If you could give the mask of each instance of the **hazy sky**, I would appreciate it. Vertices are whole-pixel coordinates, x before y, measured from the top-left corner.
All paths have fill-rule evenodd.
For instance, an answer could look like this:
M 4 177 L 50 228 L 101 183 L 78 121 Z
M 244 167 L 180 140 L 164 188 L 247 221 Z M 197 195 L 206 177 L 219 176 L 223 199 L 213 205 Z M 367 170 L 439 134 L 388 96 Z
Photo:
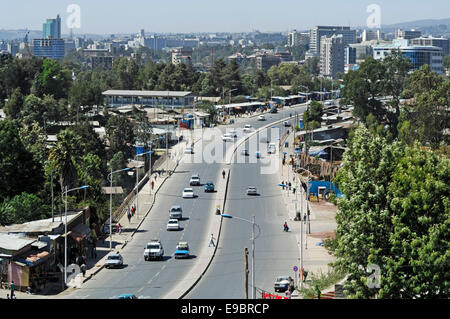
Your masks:
M 66 8 L 71 4 L 77 4 L 81 9 L 81 29 L 74 29 L 74 33 L 95 33 L 102 34 L 125 33 L 135 33 L 142 28 L 147 32 L 246 32 L 254 30 L 265 31 L 281 31 L 309 29 L 315 25 L 341 25 L 360 26 L 365 25 L 368 17 L 367 8 L 369 4 L 378 4 L 381 9 L 381 24 L 389 24 L 424 19 L 450 18 L 450 1 L 446 0 L 334 0 L 215 0 L 95 0 L 0 0 L 0 29 L 18 29 L 26 28 L 40 31 L 46 18 L 54 18 L 59 13 L 62 19 L 62 33 L 68 33 L 67 22 L 69 15 Z

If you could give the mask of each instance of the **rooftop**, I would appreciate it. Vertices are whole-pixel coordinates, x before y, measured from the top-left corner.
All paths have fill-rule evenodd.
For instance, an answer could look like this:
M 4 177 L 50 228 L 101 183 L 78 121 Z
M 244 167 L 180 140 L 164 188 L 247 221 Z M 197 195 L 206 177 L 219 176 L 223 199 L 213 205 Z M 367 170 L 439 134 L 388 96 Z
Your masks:
M 150 91 L 128 90 L 109 90 L 102 93 L 105 96 L 123 96 L 146 97 L 184 97 L 188 96 L 192 94 L 192 92 L 188 91 Z

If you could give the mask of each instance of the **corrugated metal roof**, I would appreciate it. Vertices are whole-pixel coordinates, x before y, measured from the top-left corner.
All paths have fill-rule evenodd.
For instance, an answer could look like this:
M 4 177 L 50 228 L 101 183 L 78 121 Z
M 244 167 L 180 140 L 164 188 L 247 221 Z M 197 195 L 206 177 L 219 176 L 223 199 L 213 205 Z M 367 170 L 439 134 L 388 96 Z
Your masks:
M 133 96 L 137 97 L 141 96 L 150 97 L 184 97 L 188 96 L 192 94 L 192 92 L 188 91 L 148 91 L 128 90 L 109 90 L 102 93 L 102 94 L 106 96 Z
M 0 248 L 11 251 L 17 251 L 33 243 L 38 240 L 32 238 L 9 234 L 0 234 Z

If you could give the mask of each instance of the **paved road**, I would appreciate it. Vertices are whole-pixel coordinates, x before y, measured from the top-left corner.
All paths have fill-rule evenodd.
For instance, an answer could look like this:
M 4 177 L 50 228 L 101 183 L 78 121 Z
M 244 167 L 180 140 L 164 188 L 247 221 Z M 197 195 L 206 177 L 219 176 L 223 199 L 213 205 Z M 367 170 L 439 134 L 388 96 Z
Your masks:
M 194 188 L 199 197 L 195 199 L 181 199 L 182 189 L 188 186 L 191 175 L 195 173 L 199 174 L 203 182 L 209 180 L 217 184 L 223 163 L 206 164 L 202 163 L 186 163 L 182 161 L 177 170 L 161 187 L 152 210 L 133 239 L 122 251 L 125 265 L 122 269 L 104 269 L 84 284 L 81 289 L 70 290 L 62 294 L 62 298 L 115 298 L 120 294 L 131 293 L 142 298 L 160 298 L 173 288 L 195 264 L 197 251 L 204 245 L 208 244 L 209 229 L 207 229 L 209 218 L 213 217 L 213 208 L 218 194 L 205 194 L 202 188 Z M 279 222 L 271 221 L 272 211 L 281 206 L 275 198 L 264 196 L 276 191 L 276 184 L 280 182 L 274 180 L 267 183 L 267 177 L 260 177 L 257 173 L 259 164 L 251 165 L 236 164 L 237 171 L 232 173 L 233 185 L 246 185 L 251 181 L 256 186 L 264 184 L 270 185 L 261 189 L 263 196 L 247 201 L 240 200 L 243 192 L 231 187 L 229 207 L 234 211 L 234 206 L 245 205 L 245 211 L 255 211 L 255 202 L 259 205 L 257 223 L 261 223 L 263 232 L 257 244 L 267 248 L 267 255 L 259 254 L 257 258 L 257 273 L 269 273 L 274 263 L 270 260 L 273 252 L 278 251 L 281 243 Z M 238 247 L 241 252 L 240 257 L 222 255 L 219 248 L 219 263 L 222 259 L 226 269 L 232 270 L 242 263 L 242 251 L 244 244 L 248 242 L 250 226 L 226 220 L 234 224 L 226 224 L 225 235 L 221 239 L 221 246 L 226 242 L 228 248 L 236 247 L 229 252 L 234 255 Z M 165 249 L 165 257 L 163 261 L 145 262 L 143 258 L 144 245 L 152 239 L 160 239 Z M 173 204 L 182 204 L 185 220 L 181 221 L 182 231 L 176 232 L 167 232 L 165 228 L 168 220 L 168 211 Z M 294 109 L 287 109 L 279 113 L 266 116 L 269 122 L 256 122 L 256 118 L 238 118 L 232 127 L 240 128 L 248 122 L 257 128 L 295 112 Z M 176 260 L 172 257 L 176 243 L 182 240 L 189 242 L 193 258 L 186 260 Z M 210 291 L 204 294 L 200 298 L 219 298 L 234 297 Z M 275 264 L 284 263 L 281 254 Z M 232 147 L 232 143 L 228 143 L 223 147 Z M 273 278 L 266 280 L 272 284 Z M 196 148 L 196 153 L 202 150 Z
M 271 174 L 261 174 L 261 167 L 265 165 L 260 162 L 255 163 L 237 164 L 231 165 L 230 182 L 225 213 L 249 220 L 255 215 L 255 221 L 260 227 L 261 233 L 255 242 L 255 286 L 258 294 L 261 290 L 273 291 L 273 284 L 277 275 L 294 275 L 292 269 L 294 265 L 298 265 L 299 250 L 295 233 L 282 233 L 282 223 L 289 220 L 279 186 L 280 181 L 278 171 Z M 241 299 L 245 298 L 244 279 L 244 247 L 249 248 L 249 285 L 248 296 L 252 297 L 252 281 L 251 270 L 252 264 L 251 249 L 252 245 L 251 238 L 252 225 L 239 220 L 224 219 L 220 241 L 217 253 L 209 269 L 197 285 L 185 298 L 189 299 L 204 298 L 225 299 L 232 298 Z M 260 195 L 250 199 L 245 193 L 246 189 L 249 185 L 256 186 Z M 281 131 L 285 130 L 282 125 L 277 125 Z M 248 143 L 239 148 L 248 147 Z M 263 157 L 275 155 L 267 155 L 263 153 Z

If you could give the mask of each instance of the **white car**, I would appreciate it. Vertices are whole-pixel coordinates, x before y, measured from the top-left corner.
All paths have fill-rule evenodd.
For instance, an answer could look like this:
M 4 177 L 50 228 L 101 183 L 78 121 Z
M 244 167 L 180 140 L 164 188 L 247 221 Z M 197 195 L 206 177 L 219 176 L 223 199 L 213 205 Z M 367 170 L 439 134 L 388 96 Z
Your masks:
M 165 228 L 169 231 L 174 230 L 178 230 L 176 231 L 180 230 L 180 226 L 178 220 L 176 219 L 171 219 L 168 221 L 167 228 Z
M 186 188 L 183 190 L 182 197 L 185 198 L 194 198 L 195 196 L 192 188 Z
M 169 218 L 172 219 L 181 219 L 182 217 L 182 212 L 183 214 L 182 207 L 179 205 L 175 205 L 173 206 L 172 206 L 169 212 Z
M 186 154 L 194 154 L 194 151 L 192 147 L 187 147 L 184 152 Z
M 230 130 L 226 133 L 229 134 L 233 137 L 236 138 L 238 137 L 237 132 L 234 128 Z
M 268 147 L 268 154 L 275 154 L 276 152 L 276 144 L 274 143 L 270 143 Z
M 259 116 L 258 117 L 258 121 L 265 121 L 266 120 L 265 116 L 261 115 Z
M 193 174 L 190 180 L 190 186 L 199 186 L 201 185 L 200 180 L 200 178 L 198 174 L 194 175 Z
M 257 195 L 257 191 L 256 187 L 250 186 L 249 186 L 247 190 L 247 195 Z
M 156 239 L 154 239 L 149 242 L 144 248 L 144 257 L 145 261 L 147 261 L 153 259 L 157 259 L 162 260 L 164 255 L 164 250 L 160 240 Z
M 254 129 L 253 128 L 250 124 L 248 124 L 244 126 L 243 131 L 246 132 L 250 132 Z
M 227 134 L 225 134 L 222 136 L 222 140 L 225 142 L 230 142 L 234 141 L 234 138 L 231 136 Z
M 106 260 L 105 263 L 105 267 L 108 268 L 114 268 L 123 266 L 123 259 L 119 252 L 117 252 L 117 253 L 109 255 Z

